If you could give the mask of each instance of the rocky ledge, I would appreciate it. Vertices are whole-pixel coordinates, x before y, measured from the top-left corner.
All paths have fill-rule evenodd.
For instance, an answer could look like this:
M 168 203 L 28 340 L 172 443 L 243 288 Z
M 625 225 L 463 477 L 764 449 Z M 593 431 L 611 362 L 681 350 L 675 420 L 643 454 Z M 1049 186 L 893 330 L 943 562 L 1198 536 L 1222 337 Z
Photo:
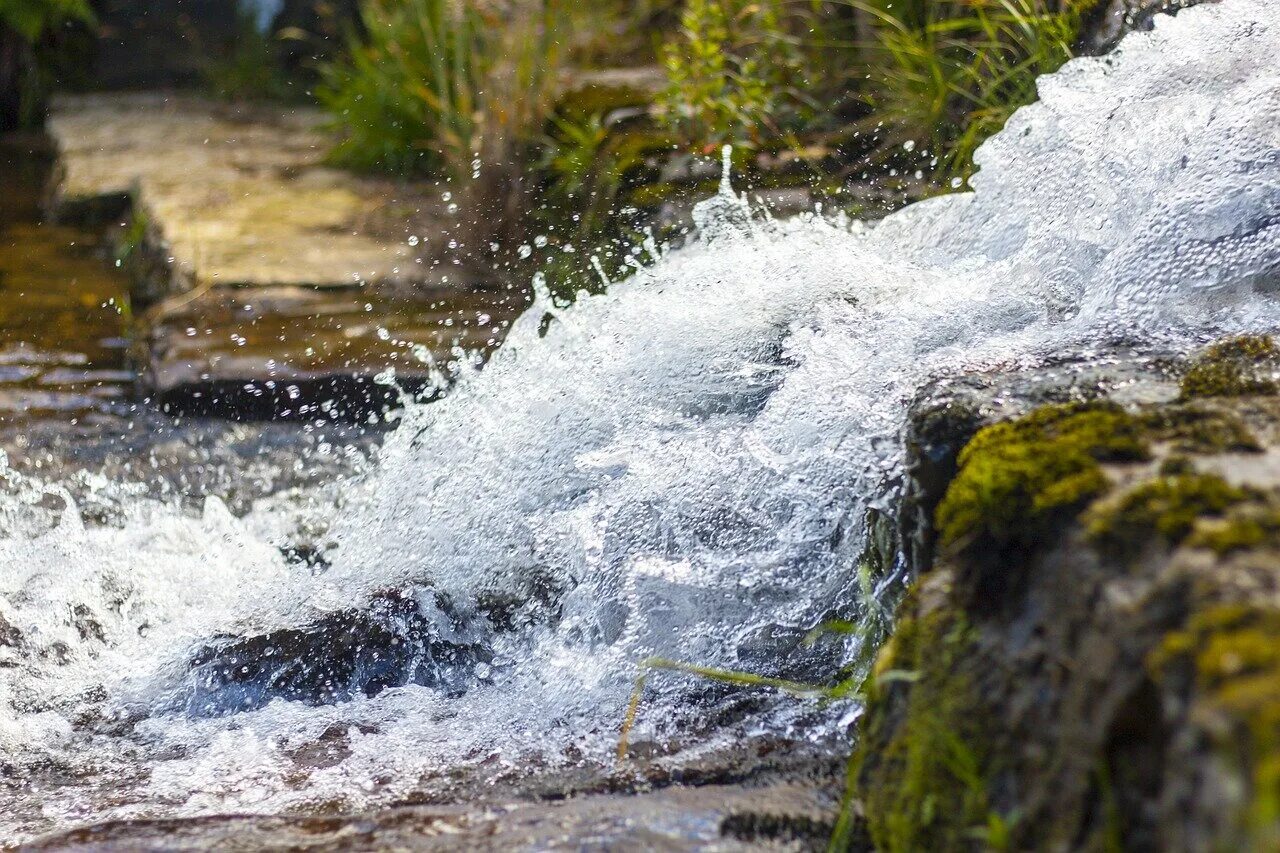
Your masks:
M 869 699 L 849 777 L 877 849 L 1276 849 L 1280 844 L 1280 395 L 1280 349 L 1269 336 L 1223 340 L 1192 359 L 1124 352 L 1010 374 L 971 377 L 935 386 L 921 395 L 912 424 L 913 478 L 900 529 L 917 575 L 866 687 Z

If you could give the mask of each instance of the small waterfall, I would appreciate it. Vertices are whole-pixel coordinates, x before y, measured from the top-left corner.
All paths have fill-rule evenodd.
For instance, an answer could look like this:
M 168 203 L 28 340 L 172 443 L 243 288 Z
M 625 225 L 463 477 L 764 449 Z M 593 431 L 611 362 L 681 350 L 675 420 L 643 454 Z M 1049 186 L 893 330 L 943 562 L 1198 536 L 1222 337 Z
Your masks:
M 72 782 L 0 794 L 0 832 L 24 834 L 85 819 L 298 809 L 331 802 L 355 809 L 392 801 L 461 766 L 498 774 L 520 765 L 607 764 L 637 660 L 653 654 L 764 672 L 834 670 L 851 650 L 805 647 L 799 639 L 833 613 L 857 619 L 862 603 L 855 573 L 868 509 L 892 509 L 900 483 L 902 429 L 910 396 L 929 377 L 1037 358 L 1116 337 L 1186 345 L 1206 335 L 1280 324 L 1280 2 L 1227 0 L 1163 19 L 1104 59 L 1077 59 L 1040 84 L 1041 97 L 980 150 L 973 192 L 929 199 L 872 226 L 811 215 L 781 222 L 755 217 L 728 183 L 694 214 L 702 238 L 677 251 L 637 248 L 635 275 L 571 306 L 554 305 L 544 290 L 491 361 L 433 404 L 410 407 L 382 449 L 376 471 L 329 510 L 323 563 L 288 560 L 275 546 L 291 512 L 271 506 L 237 519 L 213 496 L 200 517 L 122 495 L 114 524 L 83 523 L 68 494 L 49 510 L 51 487 L 8 475 L 0 501 L 0 748 L 20 778 L 61 769 Z M 649 707 L 642 734 L 662 739 L 698 722 L 688 683 L 672 677 Z M 382 642 L 401 651 L 340 667 L 331 660 L 338 635 L 364 650 Z M 781 700 L 752 725 L 781 730 L 801 711 Z M 829 733 L 846 708 L 805 718 L 804 724 Z M 314 761 L 315 745 L 336 742 L 335 758 Z

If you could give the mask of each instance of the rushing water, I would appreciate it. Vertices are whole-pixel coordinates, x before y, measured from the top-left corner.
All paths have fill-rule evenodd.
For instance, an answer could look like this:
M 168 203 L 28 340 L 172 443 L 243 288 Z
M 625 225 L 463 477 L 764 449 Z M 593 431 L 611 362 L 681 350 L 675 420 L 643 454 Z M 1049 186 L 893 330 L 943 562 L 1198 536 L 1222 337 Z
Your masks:
M 929 376 L 1034 359 L 1120 338 L 1183 344 L 1226 330 L 1276 325 L 1280 312 L 1280 28 L 1280 2 L 1229 0 L 1181 13 L 1102 60 L 1077 60 L 1041 83 L 1041 97 L 981 150 L 973 191 L 918 203 L 873 228 L 810 216 L 787 222 L 760 221 L 727 191 L 697 212 L 705 238 L 673 253 L 639 249 L 633 277 L 566 309 L 540 297 L 484 371 L 468 375 L 441 401 L 407 410 L 369 477 L 345 492 L 341 511 L 316 502 L 268 503 L 239 518 L 211 495 L 201 515 L 121 496 L 108 524 L 84 522 L 57 487 L 9 476 L 0 517 L 0 744 L 8 770 L 0 807 L 5 832 L 20 835 L 102 818 L 370 806 L 407 797 L 458 771 L 495 779 L 521 766 L 607 765 L 636 661 L 652 653 L 774 673 L 837 666 L 838 656 L 806 658 L 797 638 L 832 613 L 857 613 L 855 570 L 866 509 L 894 502 L 907 400 Z M 649 699 L 638 736 L 662 741 L 698 722 L 688 681 L 670 678 Z M 278 548 L 303 526 L 320 531 L 321 559 L 288 559 Z M 783 731 L 796 720 L 782 701 L 752 721 L 755 732 Z

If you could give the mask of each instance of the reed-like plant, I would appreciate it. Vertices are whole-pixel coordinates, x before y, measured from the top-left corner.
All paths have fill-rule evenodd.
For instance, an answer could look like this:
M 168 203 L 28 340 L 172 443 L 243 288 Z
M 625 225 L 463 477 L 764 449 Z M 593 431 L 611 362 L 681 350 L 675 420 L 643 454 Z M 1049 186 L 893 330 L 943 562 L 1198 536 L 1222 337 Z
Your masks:
M 505 2 L 457 2 L 453 0 L 365 0 L 361 7 L 362 32 L 352 38 L 348 57 L 323 69 L 317 95 L 345 136 L 331 154 L 336 163 L 359 169 L 388 171 L 402 175 L 433 175 L 447 181 L 460 218 L 453 242 L 463 256 L 480 257 L 491 243 L 509 244 L 528 202 L 531 147 L 541 133 L 554 99 L 566 18 L 559 0 L 509 0 Z
M 880 129 L 881 151 L 892 151 L 905 145 L 936 159 L 935 175 L 965 177 L 972 171 L 972 155 L 981 142 L 1001 128 L 1015 109 L 1036 99 L 1036 78 L 1057 69 L 1072 56 L 1083 15 L 1097 0 L 845 0 L 862 15 L 867 35 L 859 46 L 871 115 L 868 123 Z

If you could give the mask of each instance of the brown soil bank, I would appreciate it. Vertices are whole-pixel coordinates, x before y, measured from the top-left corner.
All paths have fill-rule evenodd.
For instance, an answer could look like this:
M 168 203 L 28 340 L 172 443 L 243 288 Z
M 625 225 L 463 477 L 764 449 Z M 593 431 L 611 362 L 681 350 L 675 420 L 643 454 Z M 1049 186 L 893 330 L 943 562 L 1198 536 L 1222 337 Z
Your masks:
M 1121 355 L 1101 369 L 1057 365 L 1039 372 L 967 379 L 927 391 L 913 418 L 913 486 L 903 516 L 903 534 L 919 577 L 901 605 L 896 629 L 875 667 L 851 776 L 876 848 L 887 850 L 997 849 L 1280 850 L 1280 445 L 1280 350 L 1269 336 L 1221 341 L 1189 361 Z

